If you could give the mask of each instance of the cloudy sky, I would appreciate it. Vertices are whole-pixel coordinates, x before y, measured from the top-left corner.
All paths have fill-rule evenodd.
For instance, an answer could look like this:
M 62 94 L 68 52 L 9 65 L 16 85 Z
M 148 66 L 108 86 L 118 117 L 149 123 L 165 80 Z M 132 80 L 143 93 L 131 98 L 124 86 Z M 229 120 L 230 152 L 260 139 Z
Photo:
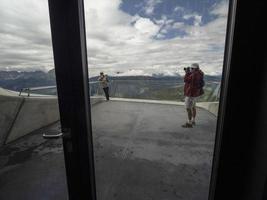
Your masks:
M 106 0 L 85 0 L 88 58 L 90 76 L 97 75 L 101 70 L 111 75 L 145 75 L 158 74 L 173 75 L 178 72 L 182 74 L 182 69 L 194 62 L 198 62 L 205 73 L 214 75 L 221 74 L 222 67 L 228 8 L 228 0 Z M 53 60 L 47 0 L 0 0 L 0 70 L 48 70 L 53 68 Z

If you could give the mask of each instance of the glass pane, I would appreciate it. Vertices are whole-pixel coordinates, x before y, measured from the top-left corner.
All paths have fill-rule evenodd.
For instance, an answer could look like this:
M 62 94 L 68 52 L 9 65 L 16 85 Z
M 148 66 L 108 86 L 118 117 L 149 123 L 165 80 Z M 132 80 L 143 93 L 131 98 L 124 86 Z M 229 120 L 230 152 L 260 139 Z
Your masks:
M 117 0 L 111 1 L 101 0 L 97 1 L 86 0 L 85 3 L 91 102 L 95 158 L 96 164 L 96 179 L 98 199 L 121 199 L 134 200 L 151 199 L 155 200 L 170 199 L 208 199 L 209 182 L 210 178 L 220 90 L 229 2 L 225 0 L 189 0 L 185 1 L 159 0 Z M 109 93 L 109 101 L 104 95 Z M 189 72 L 185 71 L 189 66 Z
M 60 128 L 58 106 L 56 92 L 52 47 L 48 8 L 48 4 L 46 0 L 22 0 L 18 1 L 14 0 L 1 0 L 0 5 L 0 177 L 0 199 L 6 200 L 25 199 L 37 200 L 44 199 L 67 199 L 67 191 L 62 143 L 62 139 L 52 140 L 43 139 L 43 134 L 51 135 L 60 133 Z

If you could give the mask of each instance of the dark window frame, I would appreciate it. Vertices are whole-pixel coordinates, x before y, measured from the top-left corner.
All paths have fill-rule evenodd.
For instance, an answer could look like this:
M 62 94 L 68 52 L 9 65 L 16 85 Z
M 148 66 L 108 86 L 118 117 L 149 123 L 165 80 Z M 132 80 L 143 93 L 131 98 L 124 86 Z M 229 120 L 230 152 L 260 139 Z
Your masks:
M 221 88 L 219 104 L 217 124 L 215 142 L 213 154 L 212 169 L 209 190 L 209 200 L 213 200 L 214 199 L 217 177 L 220 155 L 221 145 L 223 133 L 224 115 L 226 107 L 227 91 L 228 91 L 229 83 L 228 85 L 229 80 L 231 63 L 232 55 L 232 49 L 234 34 L 236 10 L 237 4 L 237 0 L 229 0 L 228 15 L 227 27 L 226 34 L 225 44 L 224 57 L 223 70 L 221 84 Z
M 60 111 L 62 127 L 64 134 L 63 139 L 69 194 L 70 199 L 96 199 L 95 184 L 95 177 L 90 109 L 90 101 L 89 94 L 86 44 L 83 0 L 49 0 L 50 19 L 56 72 Z M 237 136 L 231 136 L 227 132 L 231 126 L 235 127 L 235 123 L 241 123 L 245 116 L 240 116 L 241 107 L 245 105 L 246 101 L 235 107 L 230 106 L 231 102 L 236 103 L 236 95 L 232 92 L 240 93 L 239 89 L 235 84 L 234 80 L 239 79 L 244 82 L 247 79 L 237 76 L 239 75 L 233 66 L 240 63 L 246 65 L 242 60 L 242 55 L 251 55 L 251 58 L 243 57 L 243 59 L 248 59 L 252 64 L 252 59 L 258 59 L 256 64 L 263 64 L 259 67 L 262 71 L 261 78 L 264 79 L 263 73 L 267 70 L 263 68 L 267 62 L 262 58 L 266 50 L 266 40 L 263 33 L 259 33 L 261 38 L 254 38 L 260 44 L 254 44 L 250 39 L 247 43 L 249 48 L 252 46 L 254 51 L 241 48 L 237 46 L 248 39 L 250 34 L 257 36 L 258 31 L 252 29 L 261 24 L 257 21 L 254 21 L 256 25 L 253 26 L 254 14 L 260 22 L 267 16 L 263 14 L 267 4 L 259 1 L 249 4 L 244 1 L 230 0 L 229 5 L 229 10 L 222 79 L 222 88 L 219 109 L 214 152 L 210 186 L 210 191 L 209 200 L 227 199 L 228 195 L 232 195 L 229 199 L 234 199 L 245 194 L 249 197 L 255 196 L 254 191 L 245 190 L 242 195 L 240 194 L 241 188 L 245 188 L 250 189 L 248 183 L 244 182 L 250 180 L 257 181 L 250 177 L 247 179 L 241 177 L 242 173 L 256 174 L 248 167 L 253 165 L 253 157 L 249 158 L 245 157 L 242 151 L 254 155 L 255 151 L 251 148 L 255 144 L 251 142 L 252 136 L 247 133 L 242 140 L 243 143 L 236 146 L 239 148 L 251 147 L 249 149 L 242 149 L 237 152 L 238 161 L 235 163 L 245 167 L 235 177 L 236 169 L 231 167 L 227 161 L 232 161 L 231 150 L 234 150 L 232 139 L 238 143 L 239 141 Z M 243 32 L 246 27 L 244 20 L 247 9 L 246 6 L 251 6 L 252 20 L 246 19 L 253 24 L 248 24 L 249 29 L 249 33 Z M 263 129 L 258 129 L 254 120 L 253 125 L 249 126 L 250 130 L 255 130 L 255 134 L 267 141 L 260 133 Z M 235 122 L 226 118 L 230 116 L 237 117 Z M 253 113 L 264 117 L 264 111 L 258 112 Z M 259 106 L 266 106 L 266 102 L 259 101 Z M 264 120 L 258 119 L 261 126 L 264 127 Z M 245 75 L 249 76 L 252 71 L 245 70 Z M 263 161 L 267 167 L 267 162 L 262 158 L 258 162 Z M 228 188 L 231 186 L 237 186 L 236 190 Z M 263 92 L 261 88 L 257 88 L 257 92 Z M 227 194 L 228 191 L 236 192 L 233 194 Z M 227 180 L 231 180 L 233 175 L 233 182 L 227 182 Z M 251 82 L 252 86 L 258 86 L 253 82 Z M 236 23 L 243 20 L 243 24 Z M 255 77 L 252 81 L 258 81 Z M 252 103 L 256 103 L 255 99 Z M 243 127 L 242 131 L 246 131 Z M 267 185 L 265 180 L 264 185 Z M 260 42 L 262 38 L 262 45 Z M 236 183 L 240 185 L 233 185 Z
M 83 0 L 48 0 L 53 49 L 56 78 L 58 93 L 58 99 L 62 132 L 64 155 L 68 189 L 69 199 L 78 200 L 89 199 L 96 200 L 95 176 L 93 147 L 90 102 L 88 79 L 88 68 L 87 59 L 85 26 L 84 13 L 84 4 Z

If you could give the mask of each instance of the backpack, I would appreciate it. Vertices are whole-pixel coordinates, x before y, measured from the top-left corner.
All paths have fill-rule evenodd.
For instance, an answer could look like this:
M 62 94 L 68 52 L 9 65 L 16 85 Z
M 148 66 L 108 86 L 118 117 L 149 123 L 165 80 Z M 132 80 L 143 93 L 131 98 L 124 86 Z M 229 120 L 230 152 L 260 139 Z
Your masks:
M 204 89 L 203 88 L 205 85 L 204 77 L 202 77 L 199 81 L 198 85 L 199 93 L 200 96 L 204 94 Z
M 205 86 L 205 82 L 203 77 L 202 80 L 201 78 L 198 84 L 198 87 L 201 88 L 203 88 Z
M 109 82 L 108 76 L 106 75 L 105 77 L 107 82 Z

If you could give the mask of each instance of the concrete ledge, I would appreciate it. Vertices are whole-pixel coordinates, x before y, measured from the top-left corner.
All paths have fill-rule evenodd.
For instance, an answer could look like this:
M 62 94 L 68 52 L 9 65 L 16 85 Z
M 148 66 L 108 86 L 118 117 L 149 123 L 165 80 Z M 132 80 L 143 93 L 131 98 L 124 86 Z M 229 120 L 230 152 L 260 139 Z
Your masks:
M 169 101 L 163 100 L 156 100 L 142 99 L 138 99 L 122 98 L 110 98 L 110 100 L 115 101 L 121 101 L 132 102 L 147 103 L 162 104 L 176 105 L 180 105 L 183 106 L 184 104 L 184 102 Z
M 38 95 L 34 94 L 29 97 L 28 98 L 26 94 L 19 97 L 18 92 L 6 90 L 0 87 L 0 146 L 15 140 L 34 131 L 42 128 L 59 120 L 59 114 L 58 101 L 56 96 L 46 95 Z M 92 106 L 103 101 L 104 101 L 104 97 L 100 96 L 91 97 L 90 101 Z
M 112 101 L 122 101 L 133 102 L 148 103 L 163 104 L 176 105 L 180 106 L 184 106 L 185 104 L 184 102 L 168 101 L 156 100 L 138 99 L 119 98 L 118 98 L 111 98 Z M 216 116 L 217 116 L 218 112 L 219 102 L 197 102 L 197 107 L 203 108 L 204 109 L 210 112 Z
M 17 97 L 19 93 L 19 92 L 8 90 L 4 89 L 0 87 L 0 96 L 12 96 Z
M 102 102 L 105 101 L 105 98 L 101 96 L 92 96 L 91 98 L 90 96 L 90 101 L 92 107 L 94 105 Z
M 34 96 L 30 97 L 20 96 L 18 92 L 6 90 L 0 87 L 0 146 L 10 142 L 36 130 L 46 126 L 59 120 L 58 102 L 56 96 Z
M 203 108 L 207 110 L 216 116 L 218 116 L 218 114 L 219 102 L 200 102 L 196 104 L 198 105 L 196 106 Z
M 33 131 L 41 128 L 59 120 L 59 113 L 58 102 L 56 97 L 36 98 L 38 97 L 24 97 L 24 101 L 12 127 L 9 133 L 7 138 L 6 143 L 8 143 Z
M 17 114 L 24 99 L 17 96 L 17 97 L 6 95 L 2 95 L 2 93 L 0 93 L 0 146 L 2 146 L 4 144 L 8 134 L 13 124 Z

